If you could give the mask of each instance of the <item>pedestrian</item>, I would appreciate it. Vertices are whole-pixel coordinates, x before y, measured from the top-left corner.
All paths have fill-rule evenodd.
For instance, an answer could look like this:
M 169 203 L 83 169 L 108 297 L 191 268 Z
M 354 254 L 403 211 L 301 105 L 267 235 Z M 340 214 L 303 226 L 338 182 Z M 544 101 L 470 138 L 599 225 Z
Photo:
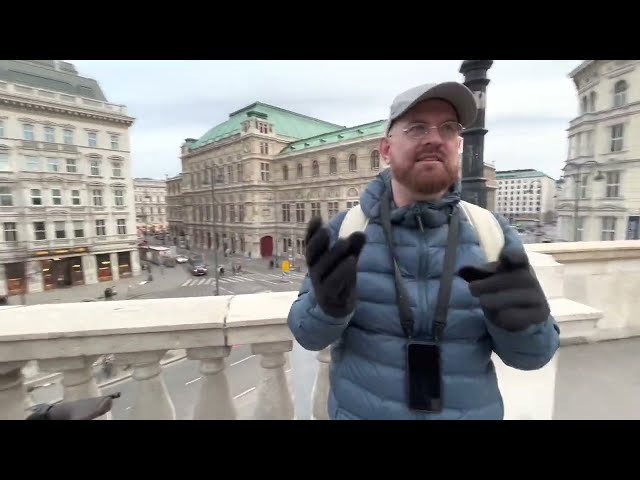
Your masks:
M 495 352 L 508 366 L 523 370 L 540 369 L 551 360 L 559 346 L 559 330 L 519 238 L 502 217 L 460 200 L 460 158 L 463 129 L 472 125 L 478 113 L 475 99 L 468 87 L 456 82 L 417 86 L 394 98 L 379 151 L 388 167 L 381 171 L 360 196 L 360 205 L 333 217 L 326 226 L 319 217 L 310 220 L 305 239 L 308 274 L 289 313 L 288 324 L 297 342 L 308 351 L 320 351 L 331 345 L 330 384 L 328 411 L 330 419 L 502 419 L 505 413 L 491 353 Z

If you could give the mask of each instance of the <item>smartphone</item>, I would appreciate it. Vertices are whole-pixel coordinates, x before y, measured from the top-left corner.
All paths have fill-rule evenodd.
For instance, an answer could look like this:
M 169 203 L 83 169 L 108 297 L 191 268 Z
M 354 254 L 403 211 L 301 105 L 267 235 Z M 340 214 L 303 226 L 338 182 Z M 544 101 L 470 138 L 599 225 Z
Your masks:
M 438 344 L 429 342 L 410 342 L 407 346 L 408 403 L 410 409 L 419 411 L 432 412 L 440 412 L 442 409 L 442 394 L 441 361 L 440 348 Z

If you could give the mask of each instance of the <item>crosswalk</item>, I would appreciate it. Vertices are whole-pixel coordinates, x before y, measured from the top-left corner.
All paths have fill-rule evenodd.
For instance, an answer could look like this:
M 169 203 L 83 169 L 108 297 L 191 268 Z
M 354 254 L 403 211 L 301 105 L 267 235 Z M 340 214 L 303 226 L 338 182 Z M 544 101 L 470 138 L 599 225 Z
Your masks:
M 220 277 L 219 283 L 228 285 L 258 281 L 273 284 L 281 284 L 283 280 L 303 280 L 305 276 L 305 273 L 295 272 L 291 272 L 284 276 L 281 274 L 257 273 L 246 275 L 232 275 Z M 215 285 L 215 277 L 211 276 L 212 277 L 197 277 L 184 281 L 181 285 L 181 287 L 189 287 L 210 286 Z

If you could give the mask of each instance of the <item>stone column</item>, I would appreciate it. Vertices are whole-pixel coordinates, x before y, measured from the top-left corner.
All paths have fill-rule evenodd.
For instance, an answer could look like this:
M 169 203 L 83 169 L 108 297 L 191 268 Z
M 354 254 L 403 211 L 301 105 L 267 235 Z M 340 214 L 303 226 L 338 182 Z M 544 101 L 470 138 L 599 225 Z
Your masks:
M 139 251 L 136 249 L 130 252 L 130 262 L 132 274 L 134 276 L 140 275 L 141 271 L 140 258 Z
M 62 358 L 42 360 L 38 362 L 41 371 L 50 372 L 62 372 L 63 376 L 63 383 L 64 390 L 63 401 L 68 402 L 88 398 L 98 397 L 102 395 L 98 387 L 93 374 L 93 363 L 98 359 L 98 355 Z M 100 420 L 109 420 L 113 417 L 110 412 L 98 418 Z
M 117 281 L 120 279 L 119 272 L 119 268 L 118 253 L 110 253 L 111 270 L 112 272 L 113 281 Z
M 0 264 L 0 295 L 4 295 L 3 296 L 8 294 L 8 288 L 6 278 L 5 268 L 4 264 Z
M 193 416 L 193 420 L 235 420 L 237 416 L 225 371 L 225 358 L 229 356 L 232 348 L 219 346 L 220 347 L 207 347 L 187 349 L 187 357 L 191 360 L 199 360 L 202 376 L 202 384 L 198 401 L 195 407 Z
M 257 402 L 254 417 L 260 420 L 294 420 L 294 406 L 285 371 L 286 358 L 285 353 L 291 351 L 293 346 L 292 340 L 279 342 L 256 344 L 252 344 L 251 348 L 254 355 L 261 355 L 262 379 L 257 387 Z
M 313 419 L 318 420 L 329 420 L 328 409 L 328 402 L 330 389 L 329 370 L 331 358 L 330 347 L 327 347 L 318 353 L 317 358 L 319 363 L 319 367 L 312 395 L 313 401 Z
M 85 282 L 86 285 L 98 283 L 97 268 L 97 262 L 95 254 L 86 254 L 82 256 L 82 266 Z
M 26 416 L 27 397 L 24 383 L 24 379 L 21 368 L 28 362 L 8 362 L 4 363 L 0 363 L 0 420 L 23 420 Z
M 116 362 L 120 365 L 133 365 L 133 371 L 132 378 L 138 382 L 138 388 L 135 403 L 132 409 L 130 419 L 135 420 L 172 420 L 176 418 L 175 409 L 167 389 L 162 373 L 161 361 L 167 350 L 134 353 L 116 354 Z
M 36 260 L 32 261 L 26 262 L 25 269 L 26 269 L 27 283 L 28 292 L 42 292 L 44 289 L 44 279 L 40 262 Z

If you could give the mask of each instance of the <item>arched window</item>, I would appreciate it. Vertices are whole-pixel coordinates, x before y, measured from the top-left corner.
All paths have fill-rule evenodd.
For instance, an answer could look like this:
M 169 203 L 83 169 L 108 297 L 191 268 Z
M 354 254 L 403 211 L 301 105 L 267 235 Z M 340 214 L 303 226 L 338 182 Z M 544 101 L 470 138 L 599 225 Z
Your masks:
M 620 80 L 615 84 L 614 89 L 614 108 L 621 107 L 627 103 L 626 96 L 627 91 L 628 87 L 626 81 Z
M 331 157 L 330 159 L 329 166 L 330 174 L 337 174 L 337 160 L 335 157 Z
M 374 150 L 371 154 L 371 169 L 374 170 L 379 170 L 380 166 L 380 155 L 378 150 Z
M 316 177 L 319 176 L 320 171 L 319 170 L 319 165 L 317 160 L 314 160 L 312 163 L 312 176 Z
M 349 171 L 353 172 L 357 171 L 357 158 L 355 154 L 351 154 L 349 158 Z
M 300 163 L 298 163 L 297 166 L 297 176 L 298 178 L 302 178 L 303 176 L 303 165 Z
M 288 165 L 283 165 L 282 170 L 283 176 L 283 180 L 288 180 Z

